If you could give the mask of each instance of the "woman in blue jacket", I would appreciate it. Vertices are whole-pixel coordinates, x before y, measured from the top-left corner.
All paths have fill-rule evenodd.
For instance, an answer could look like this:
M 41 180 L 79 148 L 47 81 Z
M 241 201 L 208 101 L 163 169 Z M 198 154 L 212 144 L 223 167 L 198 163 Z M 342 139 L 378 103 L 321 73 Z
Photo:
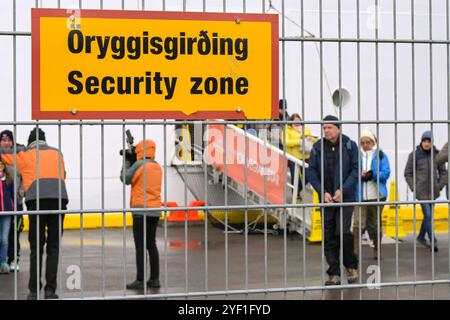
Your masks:
M 376 136 L 370 130 L 366 128 L 362 132 L 360 139 L 361 159 L 361 183 L 357 185 L 357 202 L 367 202 L 386 201 L 388 192 L 386 184 L 390 174 L 390 167 L 389 160 L 386 154 L 378 148 Z M 382 236 L 381 227 L 381 219 L 384 205 L 365 205 L 358 208 L 354 215 L 353 231 L 354 235 L 354 250 L 356 255 L 359 256 L 361 232 L 366 229 L 366 221 L 368 226 L 369 235 L 374 245 L 374 259 L 378 259 L 378 251 Z

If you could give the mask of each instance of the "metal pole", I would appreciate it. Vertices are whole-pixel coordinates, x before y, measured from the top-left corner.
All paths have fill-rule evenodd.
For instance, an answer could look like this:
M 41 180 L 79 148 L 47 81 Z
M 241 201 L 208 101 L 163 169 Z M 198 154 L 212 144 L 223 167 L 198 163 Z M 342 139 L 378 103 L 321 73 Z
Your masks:
M 360 42 L 357 42 L 357 98 L 358 120 L 361 121 L 361 65 Z M 357 237 L 359 238 L 358 244 L 359 260 L 359 283 L 362 284 L 362 268 L 363 264 L 362 247 L 361 241 L 362 223 L 362 215 L 361 213 L 362 207 L 358 206 L 359 223 L 358 224 L 358 233 Z M 359 0 L 356 0 L 357 10 L 357 39 L 360 40 L 360 5 Z M 359 190 L 361 190 L 361 153 L 358 153 L 358 182 Z M 361 124 L 358 122 L 358 141 L 360 141 L 361 128 Z M 359 290 L 360 300 L 362 300 L 363 294 L 362 288 Z M 359 192 L 358 197 L 358 201 L 362 202 L 361 196 L 361 192 Z M 364 208 L 366 211 L 367 212 L 366 208 Z
M 147 296 L 147 237 L 147 211 L 142 217 L 143 227 L 142 232 L 143 230 L 143 264 L 144 262 L 143 270 L 144 272 L 143 277 L 144 295 Z M 147 173 L 146 142 L 146 126 L 147 125 L 143 124 L 143 164 L 143 176 L 144 174 L 143 183 L 143 207 L 147 210 Z
M 84 298 L 84 281 L 83 277 L 84 263 L 84 239 L 83 208 L 83 125 L 81 120 L 80 122 L 79 134 L 80 144 L 80 258 L 81 280 L 81 298 Z
M 398 84 L 397 73 L 398 69 L 397 62 L 397 45 L 398 44 L 394 43 L 394 112 L 395 120 L 399 119 L 398 118 Z M 396 228 L 395 250 L 396 270 L 396 281 L 399 282 L 399 229 L 398 231 L 399 223 L 399 215 L 398 206 L 395 206 Z M 398 175 L 398 125 L 396 122 L 394 126 L 395 145 L 394 149 L 395 149 L 395 197 L 396 201 L 398 197 L 398 184 L 399 180 Z M 394 39 L 398 38 L 397 37 L 397 17 L 396 0 L 393 0 L 393 19 Z M 396 290 L 396 299 L 399 300 L 399 288 L 397 285 Z
M 102 252 L 101 251 L 102 259 L 101 267 L 102 271 L 102 297 L 105 297 L 106 282 L 105 249 L 105 211 L 104 213 L 105 207 L 105 194 L 104 196 L 105 191 L 104 184 L 105 180 L 104 169 L 104 163 L 105 159 L 104 152 L 104 125 L 102 119 L 101 130 L 101 191 L 102 195 L 101 200 L 101 206 L 102 210 L 101 217 L 101 230 L 102 236 L 101 234 Z M 104 6 L 104 0 L 100 0 L 100 9 L 103 10 Z
M 376 78 L 376 131 L 376 135 L 378 139 L 378 144 L 380 144 L 379 127 L 379 44 L 375 42 Z M 380 230 L 380 206 L 378 205 L 376 206 L 377 210 L 376 214 L 377 216 L 377 231 L 375 236 L 378 243 L 377 254 L 377 264 L 380 271 L 381 269 L 380 251 L 381 245 Z M 378 0 L 375 0 L 375 39 L 379 39 L 378 34 L 379 23 L 378 19 L 379 11 L 379 7 Z M 380 164 L 379 166 L 380 160 L 378 155 L 377 160 L 377 189 L 379 189 L 380 181 L 379 182 Z M 378 300 L 381 300 L 381 289 L 377 290 L 378 296 Z M 380 202 L 379 192 L 377 192 L 377 202 Z
M 416 212 L 416 206 L 413 201 L 413 235 L 414 235 L 413 247 L 414 255 L 413 253 L 414 269 L 414 282 L 418 281 L 417 280 L 417 254 L 416 231 L 416 221 L 417 217 Z M 415 121 L 415 47 L 414 43 L 411 44 L 412 56 L 412 117 Z M 413 123 L 413 135 L 412 133 L 413 141 L 412 146 L 413 164 L 413 200 L 414 202 L 416 199 L 416 156 L 414 151 L 415 149 L 415 123 Z M 414 40 L 415 38 L 415 22 L 414 15 L 415 15 L 414 8 L 414 0 L 411 0 L 411 39 Z M 417 299 L 417 289 L 415 284 L 414 287 L 414 299 Z
M 324 43 L 320 42 L 320 117 L 321 122 L 324 116 L 324 110 L 323 87 L 324 76 L 323 55 L 323 44 Z M 321 226 L 322 230 L 321 249 L 321 285 L 325 284 L 324 283 L 325 263 L 325 256 L 324 252 L 325 242 L 324 213 L 324 208 L 325 207 L 321 206 Z M 320 132 L 321 140 L 320 138 L 321 150 L 321 177 L 320 175 L 321 183 L 321 188 L 320 192 L 321 198 L 321 203 L 324 203 L 324 161 L 323 152 L 324 148 L 323 133 L 323 124 L 321 124 Z M 321 38 L 323 34 L 323 0 L 319 0 L 319 25 L 320 30 L 319 32 Z M 324 301 L 326 291 L 321 290 L 321 297 Z
M 447 120 L 450 120 L 450 46 L 448 45 L 446 46 L 447 52 Z M 449 0 L 446 0 L 446 39 L 450 41 L 450 29 L 449 4 Z M 449 277 L 450 275 L 450 226 L 448 229 L 448 257 L 449 255 L 448 263 Z M 450 175 L 448 175 L 447 185 L 446 187 L 447 195 L 446 193 L 447 200 L 449 200 L 450 186 Z M 450 122 L 447 126 L 447 144 L 450 140 Z M 450 225 L 450 201 L 447 206 L 448 214 L 448 220 Z M 450 149 L 448 149 L 447 156 L 448 160 L 450 157 Z
M 17 60 L 16 56 L 17 52 L 16 41 L 17 41 L 16 36 L 13 36 L 13 120 L 17 122 L 17 86 L 16 82 L 17 64 Z M 17 300 L 18 298 L 18 277 L 17 273 L 18 259 L 17 253 L 18 245 L 18 241 L 20 241 L 17 236 L 17 216 L 14 216 L 14 222 L 13 226 L 14 230 L 14 260 L 13 260 L 16 265 L 14 272 L 14 299 Z M 19 190 L 17 183 L 17 146 L 15 141 L 13 145 L 14 153 L 14 192 L 14 211 L 16 212 L 18 207 L 17 204 L 17 194 L 16 190 Z M 16 3 L 17 2 L 13 1 L 13 31 L 16 32 Z M 14 133 L 13 134 L 14 138 L 17 139 L 17 126 L 14 124 L 13 129 Z
M 341 97 L 342 79 L 342 53 L 341 42 L 338 42 L 338 70 L 339 80 L 338 84 L 339 92 L 339 119 L 342 120 L 342 101 Z M 343 129 L 341 125 L 341 133 L 339 136 L 339 182 L 340 186 L 341 196 L 340 202 L 343 202 L 344 193 L 343 186 L 343 180 L 342 161 L 343 157 L 342 152 L 342 133 Z M 344 249 L 343 240 L 343 217 L 344 211 L 342 206 L 339 208 L 340 212 L 340 274 L 342 278 L 344 273 L 343 258 L 343 253 Z M 338 0 L 338 38 L 341 38 L 341 0 Z M 344 297 L 343 291 L 341 291 L 341 301 Z
M 101 252 L 102 258 L 102 297 L 105 297 L 106 278 L 105 255 L 105 211 L 104 213 L 105 207 L 105 188 L 104 184 L 105 180 L 104 165 L 105 158 L 104 145 L 104 140 L 105 136 L 104 131 L 104 125 L 101 125 L 101 190 L 102 194 L 101 199 L 102 217 L 101 226 L 101 232 L 102 254 Z
M 280 134 L 284 135 L 281 141 L 283 142 L 282 173 L 283 181 L 282 179 L 283 189 L 283 203 L 287 203 L 287 182 L 286 175 L 287 177 L 286 158 L 286 135 L 286 123 L 285 125 L 286 117 L 286 108 L 287 104 L 285 103 L 286 99 L 286 47 L 284 41 L 282 44 L 282 99 L 283 97 L 282 110 L 281 126 L 282 132 L 277 132 L 278 136 L 276 140 L 280 140 Z M 283 224 L 284 222 L 283 231 L 284 255 L 284 268 L 286 271 L 287 261 L 287 218 L 287 210 L 283 210 Z M 284 37 L 286 33 L 286 20 L 285 1 L 283 0 L 281 13 L 282 17 L 282 36 Z M 265 178 L 265 190 L 264 203 L 266 203 L 266 175 Z M 285 270 L 285 288 L 287 285 L 287 273 Z M 267 258 L 266 256 L 265 266 L 265 270 L 267 273 Z M 266 241 L 267 241 L 265 232 L 265 251 L 267 247 Z M 267 290 L 267 275 L 266 278 L 265 283 L 265 287 Z M 266 218 L 266 211 L 264 211 L 265 220 Z M 271 132 L 271 138 L 273 135 Z M 267 138 L 266 136 L 265 142 Z
M 434 249 L 435 245 L 434 220 L 434 208 L 435 208 L 433 204 L 429 204 L 431 211 L 431 240 L 430 238 L 431 248 L 432 280 L 435 281 L 435 253 Z M 429 47 L 429 54 L 430 82 L 429 86 L 430 92 L 430 119 L 433 120 L 433 54 L 433 46 L 430 42 Z M 433 124 L 431 123 L 432 140 L 431 155 L 430 173 L 431 189 L 431 196 L 434 200 L 434 175 L 436 168 L 435 169 L 434 154 L 434 143 L 433 128 Z M 432 10 L 432 2 L 433 1 L 429 0 L 429 39 L 432 40 L 433 25 Z M 432 299 L 435 300 L 436 298 L 435 286 L 432 283 Z
M 126 276 L 127 271 L 126 262 L 126 213 L 127 215 L 126 208 L 126 199 L 125 180 L 126 182 L 125 175 L 125 152 L 123 152 L 122 161 L 122 166 L 124 169 L 122 172 L 122 178 L 123 182 L 122 187 L 122 197 L 123 219 L 122 236 L 123 240 L 123 255 L 122 259 L 123 279 L 123 296 L 126 296 Z M 122 127 L 122 150 L 125 150 L 125 124 L 123 124 Z
M 305 88 L 304 84 L 305 80 L 304 73 L 305 73 L 304 64 L 304 42 L 301 42 L 301 96 L 302 120 L 305 121 Z M 307 279 L 306 249 L 306 237 L 304 236 L 302 241 L 303 249 L 302 247 L 303 255 L 303 286 L 306 288 L 307 284 L 306 277 Z M 306 123 L 302 130 L 302 161 L 306 160 L 305 159 L 305 148 L 304 150 L 305 143 Z M 303 37 L 304 35 L 304 2 L 305 1 L 301 0 L 300 7 L 301 5 L 301 31 Z M 306 235 L 305 208 L 302 208 L 302 212 L 303 226 L 302 234 Z M 305 172 L 305 166 L 302 166 L 302 181 L 300 182 L 302 186 L 302 189 L 305 193 Z M 305 290 L 303 293 L 303 299 L 307 298 Z M 293 194 L 293 199 L 297 199 L 297 194 Z M 297 190 L 297 185 L 294 185 L 294 190 Z M 297 174 L 295 177 L 297 178 Z

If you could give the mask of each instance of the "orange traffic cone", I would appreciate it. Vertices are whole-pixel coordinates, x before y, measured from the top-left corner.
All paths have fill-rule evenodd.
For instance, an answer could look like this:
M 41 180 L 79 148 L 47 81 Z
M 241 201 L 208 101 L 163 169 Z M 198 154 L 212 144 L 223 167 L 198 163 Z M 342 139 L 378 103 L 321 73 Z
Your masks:
M 188 221 L 196 222 L 198 221 L 202 221 L 201 217 L 199 215 L 198 210 L 190 210 L 192 211 L 188 211 Z M 192 201 L 189 205 L 189 207 L 200 207 L 205 205 L 205 201 L 201 200 L 195 200 L 197 201 Z
M 175 210 L 170 212 L 168 219 L 168 222 L 184 222 L 185 220 L 185 211 L 181 211 Z M 203 220 L 200 217 L 197 210 L 188 210 L 187 215 L 187 221 L 190 222 L 195 222 Z M 206 202 L 199 200 L 195 201 L 192 201 L 189 205 L 189 207 L 194 207 L 203 206 Z M 179 205 L 175 202 L 167 202 L 166 205 L 167 207 L 172 208 L 179 207 Z

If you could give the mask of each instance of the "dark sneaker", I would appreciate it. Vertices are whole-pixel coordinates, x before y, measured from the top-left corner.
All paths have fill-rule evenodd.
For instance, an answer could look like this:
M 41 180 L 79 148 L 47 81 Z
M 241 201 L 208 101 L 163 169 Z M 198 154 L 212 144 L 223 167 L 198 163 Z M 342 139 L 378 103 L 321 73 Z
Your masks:
M 147 281 L 147 286 L 151 288 L 160 288 L 160 283 L 159 279 L 151 279 Z
M 325 286 L 335 285 L 339 285 L 341 284 L 340 277 L 341 276 L 335 275 L 330 275 L 328 280 L 325 282 Z
M 135 280 L 135 281 L 129 284 L 127 284 L 126 288 L 129 290 L 142 290 L 144 289 L 144 285 L 143 281 Z
M 417 240 L 418 242 L 424 246 L 424 247 L 429 248 L 431 247 L 428 243 L 425 238 L 419 238 L 418 236 Z
M 46 290 L 44 294 L 44 298 L 47 299 L 58 299 L 59 297 L 54 291 L 50 290 Z
M 433 241 L 434 247 L 434 252 L 438 252 L 439 251 L 438 248 L 438 242 L 436 238 L 434 238 L 434 243 Z M 430 242 L 430 251 L 431 249 L 431 240 Z
M 351 268 L 347 268 L 346 271 L 347 275 L 348 283 L 353 284 L 351 283 L 356 283 L 358 279 L 358 274 L 356 269 Z
M 35 292 L 29 292 L 28 297 L 27 295 L 27 300 L 37 300 L 37 293 Z

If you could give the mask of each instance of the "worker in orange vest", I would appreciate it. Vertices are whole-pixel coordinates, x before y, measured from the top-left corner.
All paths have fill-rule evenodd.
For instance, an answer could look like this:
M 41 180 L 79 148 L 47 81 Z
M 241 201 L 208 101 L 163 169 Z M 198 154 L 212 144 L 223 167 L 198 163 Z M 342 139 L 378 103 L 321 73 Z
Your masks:
M 128 158 L 125 162 L 125 166 L 122 169 L 120 179 L 127 185 L 131 185 L 131 191 L 130 208 L 161 208 L 161 194 L 162 172 L 161 166 L 155 160 L 155 142 L 149 139 L 139 143 L 135 149 L 137 161 L 132 166 Z M 133 231 L 136 253 L 136 265 L 137 273 L 135 281 L 127 285 L 127 289 L 134 290 L 144 290 L 144 266 L 146 263 L 146 253 L 144 248 L 148 250 L 150 261 L 150 278 L 147 282 L 147 286 L 151 288 L 160 288 L 159 273 L 159 256 L 158 249 L 156 245 L 156 232 L 159 219 L 162 211 L 140 211 L 138 212 L 133 212 Z M 144 222 L 146 225 L 146 246 L 144 247 Z
M 47 144 L 44 131 L 37 128 L 30 131 L 27 148 L 17 146 L 16 165 L 22 176 L 22 181 L 25 194 L 25 203 L 28 211 L 45 210 L 67 210 L 68 197 L 65 184 L 65 168 L 62 154 L 58 149 L 51 147 Z M 41 278 L 43 249 L 46 244 L 47 259 L 46 264 L 46 274 L 45 299 L 58 299 L 56 293 L 59 252 L 59 229 L 63 230 L 64 215 L 61 215 L 61 222 L 57 214 L 39 214 L 39 225 L 36 214 L 29 214 L 30 267 L 29 292 L 28 299 L 32 300 L 37 299 L 37 293 L 42 287 Z M 0 160 L 9 166 L 14 166 L 14 150 L 8 149 L 0 149 Z M 39 276 L 37 272 L 37 257 L 39 253 Z M 37 240 L 39 234 L 39 248 L 37 248 Z

